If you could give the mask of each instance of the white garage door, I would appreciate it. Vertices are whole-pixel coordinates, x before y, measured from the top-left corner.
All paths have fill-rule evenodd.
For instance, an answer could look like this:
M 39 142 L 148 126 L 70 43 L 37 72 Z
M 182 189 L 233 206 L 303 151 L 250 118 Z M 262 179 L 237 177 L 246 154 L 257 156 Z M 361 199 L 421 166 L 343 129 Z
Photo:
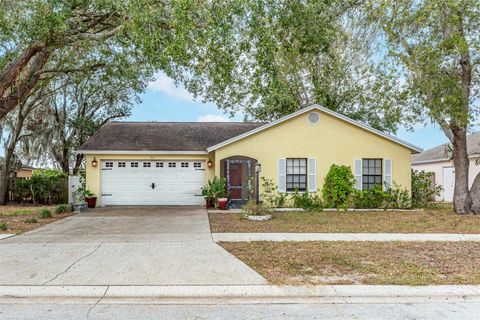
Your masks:
M 119 160 L 115 161 L 102 161 L 101 166 L 101 183 L 102 205 L 202 205 L 204 201 L 201 195 L 201 188 L 205 182 L 205 165 L 204 161 L 160 161 L 144 160 L 126 161 Z

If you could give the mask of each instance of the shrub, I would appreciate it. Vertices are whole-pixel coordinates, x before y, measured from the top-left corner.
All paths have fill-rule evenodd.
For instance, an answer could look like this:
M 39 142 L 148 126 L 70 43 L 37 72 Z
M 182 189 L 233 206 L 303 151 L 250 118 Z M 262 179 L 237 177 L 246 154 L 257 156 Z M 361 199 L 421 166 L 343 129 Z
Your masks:
M 59 204 L 55 209 L 55 213 L 59 215 L 60 214 L 71 211 L 71 206 L 67 204 Z
M 401 187 L 395 183 L 393 183 L 393 187 L 385 192 L 385 205 L 387 208 L 402 209 L 406 209 L 411 208 L 412 202 L 409 193 L 407 189 Z
M 248 201 L 242 208 L 242 212 L 245 218 L 246 217 L 254 215 L 267 215 L 271 213 L 270 208 L 268 205 L 264 203 L 256 204 L 256 201 Z
M 350 167 L 342 165 L 332 165 L 329 170 L 325 178 L 322 192 L 323 196 L 323 200 L 326 205 L 330 207 L 341 208 L 339 207 L 347 208 L 350 196 L 354 190 L 355 179 Z
M 278 192 L 278 186 L 274 183 L 273 179 L 269 179 L 261 176 L 263 191 L 260 196 L 261 200 L 265 203 L 270 206 L 277 207 L 284 207 L 286 203 L 287 199 L 287 194 Z
M 32 199 L 35 204 L 40 203 L 58 203 L 63 196 L 64 185 L 64 181 L 66 177 L 66 174 L 59 170 L 49 169 L 43 170 L 34 170 L 32 176 L 29 181 L 30 185 L 30 192 Z
M 365 190 L 355 190 L 352 199 L 353 204 L 354 208 L 364 208 L 368 209 L 373 208 L 382 208 L 383 204 L 386 197 L 386 193 L 382 189 L 381 185 L 375 185 L 373 188 Z
M 52 216 L 51 211 L 45 208 L 44 208 L 40 210 L 40 217 L 43 219 L 51 218 Z
M 30 180 L 24 179 L 16 179 L 12 190 L 13 196 L 18 202 L 22 203 L 28 198 L 31 196 L 31 184 Z
M 319 193 L 312 193 L 304 192 L 300 193 L 297 189 L 292 195 L 292 199 L 294 207 L 301 208 L 302 208 L 309 211 L 315 211 L 322 210 L 323 208 L 323 204 L 322 200 L 318 194 Z
M 30 217 L 32 218 L 27 218 L 25 221 L 25 223 L 34 224 L 32 223 L 36 223 L 39 221 L 34 217 Z
M 430 202 L 434 201 L 434 196 L 437 195 L 438 196 L 442 190 L 442 187 L 437 185 L 432 186 L 431 178 L 433 173 L 429 172 L 422 171 L 412 170 L 412 207 L 423 207 L 427 206 Z
M 219 197 L 220 198 L 227 197 L 226 188 L 226 180 L 223 178 L 218 178 L 216 175 L 213 179 L 208 181 L 206 185 L 202 188 L 202 196 L 203 196 L 207 199 L 211 199 L 215 201 L 215 205 L 216 207 L 218 205 L 217 201 Z
M 2 222 L 1 224 L 0 222 L 0 231 L 7 231 L 8 227 L 8 224 L 6 222 Z

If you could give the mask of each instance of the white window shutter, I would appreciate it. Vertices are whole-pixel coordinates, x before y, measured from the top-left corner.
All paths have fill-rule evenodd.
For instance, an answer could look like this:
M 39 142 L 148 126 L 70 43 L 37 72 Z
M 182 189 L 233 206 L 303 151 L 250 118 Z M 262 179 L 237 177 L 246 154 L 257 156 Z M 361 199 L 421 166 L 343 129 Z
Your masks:
M 316 159 L 314 158 L 309 158 L 307 168 L 308 166 L 308 176 L 307 180 L 308 186 L 308 191 L 311 192 L 316 192 L 317 190 L 316 177 Z
M 278 191 L 281 192 L 286 192 L 286 159 L 284 158 L 280 159 L 279 158 L 278 169 Z
M 354 162 L 354 171 L 355 183 L 355 187 L 357 190 L 361 190 L 363 189 L 362 172 L 363 167 L 362 166 L 362 159 L 355 159 Z
M 384 188 L 387 189 L 391 188 L 392 186 L 392 160 L 390 159 L 384 159 Z

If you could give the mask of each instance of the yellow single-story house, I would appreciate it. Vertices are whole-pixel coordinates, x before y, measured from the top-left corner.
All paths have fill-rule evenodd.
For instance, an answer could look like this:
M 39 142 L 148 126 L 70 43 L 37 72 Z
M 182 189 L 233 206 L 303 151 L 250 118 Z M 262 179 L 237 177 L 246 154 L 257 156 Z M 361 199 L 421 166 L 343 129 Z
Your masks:
M 332 164 L 350 166 L 355 176 L 357 189 L 368 189 L 377 184 L 388 186 L 394 183 L 411 190 L 411 155 L 422 151 L 422 149 L 318 105 L 313 105 L 269 123 L 233 122 L 111 122 L 100 128 L 78 151 L 86 155 L 86 184 L 88 189 L 98 196 L 97 205 L 199 205 L 205 203 L 201 194 L 201 187 L 214 176 L 225 177 L 227 191 L 232 201 L 245 201 L 250 197 L 252 188 L 255 184 L 255 164 L 261 164 L 260 177 L 272 179 L 278 187 L 279 192 L 292 192 L 296 190 L 307 192 L 321 191 L 324 178 Z

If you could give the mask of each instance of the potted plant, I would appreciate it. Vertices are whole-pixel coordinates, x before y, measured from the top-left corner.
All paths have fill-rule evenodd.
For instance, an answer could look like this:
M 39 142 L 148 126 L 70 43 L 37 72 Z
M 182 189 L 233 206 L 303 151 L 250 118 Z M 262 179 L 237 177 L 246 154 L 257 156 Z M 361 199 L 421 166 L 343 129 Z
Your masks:
M 94 193 L 87 189 L 83 193 L 85 200 L 87 203 L 88 208 L 95 208 L 96 204 L 97 197 L 96 197 Z
M 271 211 L 269 207 L 263 203 L 257 204 L 256 201 L 249 201 L 242 207 L 242 211 L 245 218 L 252 221 L 262 221 L 271 220 L 272 216 Z
M 225 209 L 228 202 L 228 198 L 226 198 L 226 193 L 225 188 L 226 184 L 226 180 L 223 178 L 214 177 L 213 179 L 208 181 L 206 185 L 202 189 L 202 194 L 205 198 L 207 207 L 218 207 L 220 203 L 219 202 L 220 198 L 222 200 L 222 204 Z
M 206 208 L 210 208 L 214 207 L 215 201 L 214 202 L 214 197 L 212 192 L 211 181 L 207 181 L 209 182 L 202 188 L 202 195 L 204 198 L 206 202 Z

